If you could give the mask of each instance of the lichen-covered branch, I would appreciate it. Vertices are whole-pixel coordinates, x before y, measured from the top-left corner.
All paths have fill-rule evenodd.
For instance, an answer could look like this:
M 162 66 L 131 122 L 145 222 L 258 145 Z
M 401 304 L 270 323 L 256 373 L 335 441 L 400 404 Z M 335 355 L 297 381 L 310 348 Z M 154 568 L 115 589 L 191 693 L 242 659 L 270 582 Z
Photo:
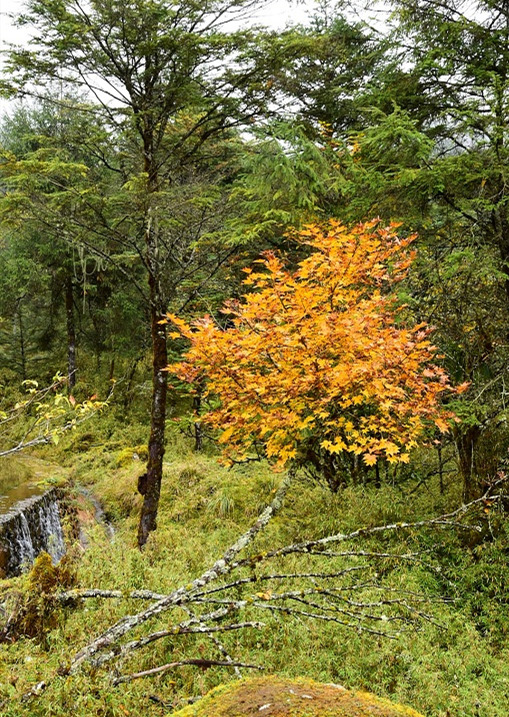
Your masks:
M 213 565 L 188 586 L 183 586 L 157 601 L 145 610 L 134 615 L 128 615 L 120 620 L 75 655 L 71 663 L 70 672 L 75 671 L 84 661 L 92 658 L 97 652 L 115 642 L 132 629 L 165 611 L 182 603 L 188 602 L 191 594 L 219 577 L 231 571 L 235 557 L 251 543 L 260 531 L 264 529 L 271 519 L 280 510 L 292 477 L 290 473 L 283 481 L 270 505 L 266 507 L 257 520 Z
M 122 676 L 114 679 L 112 684 L 117 685 L 123 683 L 132 681 L 143 677 L 150 676 L 183 666 L 190 665 L 194 665 L 202 668 L 206 668 L 214 666 L 233 666 L 250 669 L 263 670 L 264 668 L 260 666 L 239 662 L 232 662 L 224 660 L 191 659 L 166 664 L 161 666 L 137 673 Z
M 414 522 L 401 522 L 366 528 L 361 528 L 349 533 L 339 533 L 319 539 L 304 541 L 279 548 L 238 561 L 233 567 L 236 568 L 265 561 L 271 558 L 280 557 L 296 553 L 317 554 L 322 555 L 324 550 L 330 545 L 354 540 L 358 538 L 367 538 L 386 533 L 413 530 L 424 528 L 435 527 L 469 530 L 481 533 L 482 528 L 478 525 L 466 524 L 454 519 L 465 514 L 477 505 L 484 504 L 488 497 L 488 493 L 482 497 L 462 506 L 456 510 L 438 517 Z M 502 497 L 499 495 L 490 496 L 490 501 L 496 501 Z M 334 556 L 339 555 L 334 552 Z
M 99 598 L 108 599 L 134 599 L 158 601 L 166 597 L 168 595 L 146 590 L 135 590 L 127 592 L 119 590 L 87 589 L 75 589 L 60 593 L 57 596 L 58 601 L 64 604 L 73 602 L 78 600 Z
M 182 586 L 166 595 L 147 590 L 130 591 L 93 589 L 68 591 L 59 595 L 62 604 L 89 598 L 145 600 L 152 601 L 148 607 L 133 615 L 126 615 L 83 648 L 72 659 L 69 672 L 76 671 L 86 660 L 97 666 L 129 655 L 161 639 L 196 634 L 207 635 L 225 660 L 182 660 L 114 679 L 115 684 L 157 674 L 185 665 L 230 666 L 239 674 L 239 667 L 256 667 L 237 660 L 216 636 L 246 629 L 261 629 L 265 624 L 256 618 L 262 611 L 277 619 L 286 615 L 301 619 L 323 621 L 375 635 L 394 639 L 403 631 L 425 620 L 438 626 L 427 606 L 435 600 L 427 595 L 386 584 L 380 576 L 377 566 L 394 567 L 401 561 L 417 562 L 425 569 L 440 571 L 429 552 L 409 551 L 399 554 L 383 548 L 333 550 L 337 544 L 387 536 L 399 531 L 413 532 L 436 527 L 479 531 L 485 504 L 492 506 L 500 496 L 488 494 L 447 514 L 426 520 L 382 525 L 295 543 L 242 557 L 241 553 L 249 547 L 281 507 L 291 476 L 283 481 L 272 502 L 261 514 L 255 523 L 210 567 L 188 585 Z M 171 610 L 178 609 L 187 613 L 189 619 L 172 621 L 159 629 L 122 644 L 124 635 Z M 309 567 L 317 560 L 333 561 L 331 569 Z M 278 570 L 266 571 L 268 561 L 279 561 Z M 302 570 L 295 569 L 295 559 L 303 561 Z M 467 515 L 472 513 L 476 520 L 467 523 Z M 291 569 L 285 569 L 291 555 Z M 436 601 L 448 601 L 439 596 Z

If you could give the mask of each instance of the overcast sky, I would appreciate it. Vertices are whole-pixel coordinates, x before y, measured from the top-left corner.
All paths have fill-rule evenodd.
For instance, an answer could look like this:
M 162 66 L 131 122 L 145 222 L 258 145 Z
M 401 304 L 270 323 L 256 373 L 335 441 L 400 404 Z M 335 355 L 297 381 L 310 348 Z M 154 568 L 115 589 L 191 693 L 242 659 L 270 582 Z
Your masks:
M 18 31 L 14 30 L 6 14 L 14 12 L 20 12 L 22 8 L 22 4 L 21 0 L 0 0 L 0 46 L 3 49 L 6 42 L 17 41 L 19 36 L 20 41 L 22 41 L 22 34 Z
M 273 0 L 267 4 L 259 15 L 259 20 L 264 23 L 276 27 L 282 27 L 289 21 L 301 20 L 305 18 L 307 12 L 304 6 L 311 6 L 314 0 L 309 0 L 305 3 L 291 3 L 286 0 Z M 23 41 L 23 36 L 19 31 L 15 32 L 6 16 L 10 13 L 17 13 L 22 11 L 23 5 L 23 0 L 0 0 L 0 45 L 4 45 L 6 42 L 15 41 Z

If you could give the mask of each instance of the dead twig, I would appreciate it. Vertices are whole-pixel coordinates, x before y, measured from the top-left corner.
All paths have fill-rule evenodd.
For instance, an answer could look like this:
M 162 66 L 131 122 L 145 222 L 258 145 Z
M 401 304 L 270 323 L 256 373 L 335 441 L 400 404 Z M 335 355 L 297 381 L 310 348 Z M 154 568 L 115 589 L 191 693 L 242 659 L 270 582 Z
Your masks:
M 239 668 L 252 669 L 263 671 L 264 667 L 240 662 L 232 662 L 224 660 L 201 659 L 193 659 L 170 663 L 154 668 L 137 673 L 121 676 L 113 680 L 113 684 L 116 686 L 122 683 L 129 682 L 141 678 L 158 674 L 181 666 L 192 665 L 206 669 L 215 666 L 235 666 Z

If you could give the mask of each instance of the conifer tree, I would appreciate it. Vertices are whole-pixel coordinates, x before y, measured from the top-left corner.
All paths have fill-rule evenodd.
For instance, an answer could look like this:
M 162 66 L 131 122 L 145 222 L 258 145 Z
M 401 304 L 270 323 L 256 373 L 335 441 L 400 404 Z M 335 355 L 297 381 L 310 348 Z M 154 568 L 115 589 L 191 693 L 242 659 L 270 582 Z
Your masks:
M 167 362 L 166 328 L 160 321 L 168 306 L 169 298 L 165 277 L 174 270 L 174 253 L 168 251 L 162 212 L 172 170 L 185 164 L 190 157 L 213 137 L 251 120 L 264 109 L 270 90 L 271 69 L 265 62 L 263 37 L 255 31 L 239 29 L 239 19 L 250 9 L 259 5 L 248 0 L 215 0 L 205 5 L 194 0 L 171 2 L 164 0 L 50 0 L 29 0 L 26 13 L 19 16 L 20 24 L 30 26 L 33 37 L 30 50 L 14 50 L 9 57 L 10 91 L 41 96 L 57 82 L 86 90 L 89 99 L 95 99 L 105 127 L 120 128 L 131 136 L 136 154 L 127 169 L 126 184 L 136 195 L 136 216 L 129 215 L 132 231 L 144 239 L 140 258 L 146 272 L 152 341 L 153 381 L 149 454 L 138 540 L 141 548 L 155 527 L 160 490 L 164 449 L 167 385 L 165 369 Z M 115 166 L 122 175 L 125 167 Z

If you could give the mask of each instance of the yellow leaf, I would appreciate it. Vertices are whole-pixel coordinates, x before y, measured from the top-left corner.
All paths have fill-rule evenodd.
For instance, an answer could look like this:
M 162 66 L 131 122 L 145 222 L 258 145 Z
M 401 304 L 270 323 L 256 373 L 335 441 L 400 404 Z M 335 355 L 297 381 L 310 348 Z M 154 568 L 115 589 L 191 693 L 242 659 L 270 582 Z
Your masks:
M 440 418 L 436 418 L 434 422 L 436 426 L 437 426 L 441 433 L 447 433 L 449 430 L 449 426 L 447 422 L 443 419 L 439 417 Z
M 234 429 L 234 426 L 230 426 L 222 433 L 219 439 L 220 443 L 226 443 L 233 433 Z
M 328 448 L 329 452 L 335 454 L 335 453 L 339 453 L 347 448 L 347 445 L 339 438 L 337 438 Z

